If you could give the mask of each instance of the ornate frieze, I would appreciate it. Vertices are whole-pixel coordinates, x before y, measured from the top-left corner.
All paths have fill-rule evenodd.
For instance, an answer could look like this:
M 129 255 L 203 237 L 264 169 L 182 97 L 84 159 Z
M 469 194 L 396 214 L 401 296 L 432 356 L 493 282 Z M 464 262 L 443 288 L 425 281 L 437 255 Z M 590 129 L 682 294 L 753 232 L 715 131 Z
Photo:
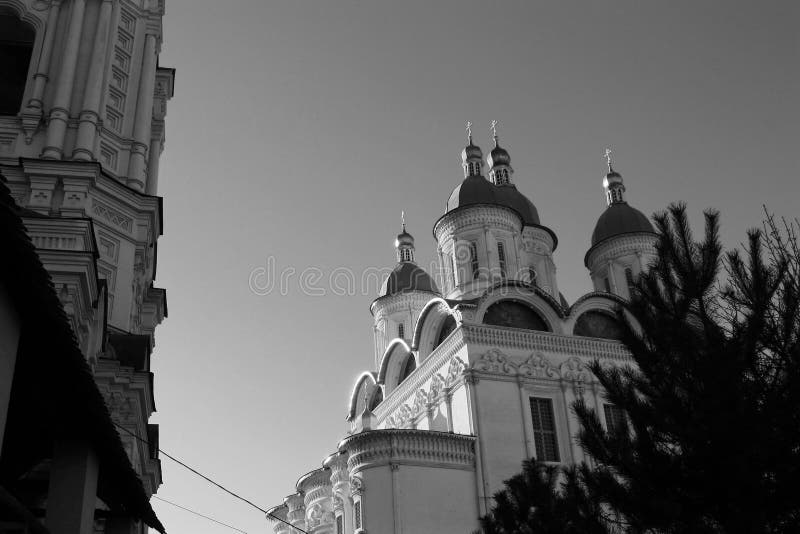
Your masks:
M 358 433 L 345 439 L 340 446 L 349 452 L 348 467 L 352 475 L 351 484 L 355 488 L 353 483 L 354 475 L 367 468 L 390 464 L 407 465 L 422 465 L 462 469 L 474 469 L 475 463 L 474 445 L 475 437 L 458 434 L 407 429 L 389 429 Z
M 465 324 L 460 327 L 466 343 L 500 348 L 524 350 L 534 346 L 543 352 L 601 359 L 609 359 L 625 363 L 632 363 L 629 352 L 622 343 L 617 341 L 558 334 L 546 332 L 502 327 L 491 325 L 471 325 Z
M 512 233 L 521 231 L 521 223 L 517 214 L 510 209 L 499 206 L 485 205 L 475 205 L 453 213 L 449 213 L 437 221 L 434 230 L 434 236 L 440 245 L 447 236 L 452 236 L 457 232 L 476 227 L 481 228 L 488 226 L 497 230 L 504 230 Z

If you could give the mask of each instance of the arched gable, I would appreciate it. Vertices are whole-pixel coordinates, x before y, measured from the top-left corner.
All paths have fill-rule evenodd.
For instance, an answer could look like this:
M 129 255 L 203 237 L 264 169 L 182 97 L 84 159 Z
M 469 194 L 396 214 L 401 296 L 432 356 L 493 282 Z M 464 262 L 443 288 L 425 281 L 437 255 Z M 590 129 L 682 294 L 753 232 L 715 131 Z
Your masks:
M 619 328 L 621 328 L 617 316 L 618 308 L 625 303 L 624 299 L 616 295 L 606 293 L 592 292 L 579 298 L 569 310 L 569 314 L 565 326 L 565 331 L 577 336 L 619 340 L 620 336 Z
M 368 401 L 371 405 L 374 398 L 379 392 L 383 395 L 377 382 L 377 373 L 366 371 L 359 376 L 354 385 L 349 403 L 347 419 L 350 420 L 357 414 L 363 411 L 364 405 L 365 392 Z
M 478 322 L 485 323 L 487 318 L 487 313 L 493 305 L 507 301 L 519 304 L 529 309 L 542 320 L 544 328 L 530 328 L 536 330 L 543 330 L 556 333 L 563 333 L 563 309 L 554 299 L 536 288 L 531 288 L 523 284 L 508 283 L 494 287 L 483 295 L 478 302 L 475 316 L 478 318 Z
M 395 339 L 388 346 L 381 361 L 380 368 L 377 377 L 377 383 L 383 385 L 385 395 L 389 395 L 393 389 L 399 385 L 403 377 L 402 375 L 408 364 L 408 358 L 414 358 L 414 354 L 409 346 L 401 339 Z M 416 367 L 416 360 L 414 364 Z
M 412 345 L 417 352 L 418 363 L 422 363 L 447 335 L 457 328 L 459 323 L 455 316 L 454 311 L 448 302 L 441 298 L 435 298 L 430 300 L 422 310 L 416 325 Z

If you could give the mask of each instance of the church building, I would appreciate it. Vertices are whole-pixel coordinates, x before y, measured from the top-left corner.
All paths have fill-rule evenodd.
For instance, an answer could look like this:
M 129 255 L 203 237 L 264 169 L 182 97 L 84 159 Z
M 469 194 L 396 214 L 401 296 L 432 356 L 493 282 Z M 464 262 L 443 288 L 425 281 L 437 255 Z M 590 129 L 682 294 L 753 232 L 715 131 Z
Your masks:
M 620 424 L 623 413 L 604 399 L 602 389 L 586 365 L 595 360 L 610 367 L 633 362 L 622 343 L 614 309 L 630 295 L 630 285 L 655 255 L 655 232 L 647 217 L 627 203 L 623 178 L 612 167 L 608 150 L 608 171 L 603 180 L 608 205 L 597 221 L 584 261 L 594 290 L 569 305 L 561 294 L 553 254 L 558 244 L 557 234 L 541 220 L 535 204 L 517 188 L 509 152 L 501 146 L 494 127 L 494 146 L 485 158 L 470 134 L 462 155 L 463 178 L 450 194 L 445 212 L 432 224 L 442 276 L 439 284 L 414 261 L 415 242 L 404 226 L 395 241 L 397 262 L 371 306 L 375 352 L 352 389 L 346 415 L 350 430 L 316 469 L 300 477 L 293 492 L 271 510 L 275 534 L 291 534 L 297 528 L 316 534 L 469 533 L 479 529 L 479 518 L 491 510 L 493 494 L 503 488 L 503 481 L 520 471 L 523 459 L 534 457 L 544 462 L 571 463 L 586 459 L 575 439 L 579 425 L 569 406 L 581 396 L 596 409 L 607 426 Z
M 162 482 L 158 446 L 158 426 L 148 422 L 155 409 L 154 378 L 150 365 L 155 329 L 167 315 L 166 290 L 155 285 L 158 241 L 163 229 L 162 201 L 158 194 L 159 161 L 164 145 L 167 102 L 173 95 L 174 70 L 159 65 L 165 0 L 0 0 L 0 202 L 6 231 L 21 228 L 9 237 L 22 255 L 1 258 L 7 268 L 17 268 L 24 260 L 37 275 L 16 277 L 27 291 L 40 293 L 47 308 L 32 309 L 16 296 L 10 275 L 0 281 L 0 323 L 4 372 L 0 372 L 0 439 L 0 527 L 22 532 L 135 534 L 147 532 L 148 526 L 163 530 L 148 502 Z M 55 395 L 63 385 L 54 376 L 48 389 L 40 385 L 51 368 L 39 368 L 41 414 L 25 402 L 27 386 L 38 383 L 34 361 L 52 358 L 68 359 L 77 354 L 68 367 L 80 383 L 69 383 L 68 400 Z M 58 414 L 78 397 L 88 402 L 74 407 L 76 426 L 67 425 Z M 30 248 L 36 256 L 23 255 Z

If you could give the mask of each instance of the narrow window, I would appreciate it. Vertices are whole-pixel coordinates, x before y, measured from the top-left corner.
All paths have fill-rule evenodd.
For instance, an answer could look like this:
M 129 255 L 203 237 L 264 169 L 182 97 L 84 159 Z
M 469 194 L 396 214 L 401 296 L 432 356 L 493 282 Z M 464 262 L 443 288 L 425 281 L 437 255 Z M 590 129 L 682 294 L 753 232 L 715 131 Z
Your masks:
M 399 323 L 398 325 L 397 332 L 397 336 L 398 338 L 405 339 L 404 330 L 404 323 Z
M 458 285 L 458 280 L 456 274 L 457 265 L 456 262 L 455 257 L 451 255 L 450 257 L 451 263 L 452 273 L 452 277 L 453 285 L 454 287 Z
M 607 431 L 612 434 L 616 432 L 627 431 L 627 419 L 624 410 L 612 404 L 604 404 L 604 411 Z
M 341 515 L 337 515 L 336 518 L 336 534 L 342 534 L 344 533 L 343 520 L 343 516 Z
M 497 247 L 498 254 L 498 258 L 500 269 L 501 276 L 504 278 L 506 277 L 506 258 L 504 245 L 502 242 L 498 242 Z
M 625 267 L 625 276 L 629 291 L 631 294 L 635 284 L 634 285 L 634 280 L 631 267 L 627 267 L 626 269 Z
M 0 76 L 0 115 L 16 115 L 22 107 L 22 101 L 32 52 L 35 33 L 32 27 L 4 9 L 0 7 L 0 65 L 2 65 L 2 76 Z
M 610 293 L 611 291 L 611 289 L 609 279 L 607 276 L 605 279 L 604 277 L 604 282 L 605 292 Z
M 358 530 L 362 528 L 361 508 L 361 504 L 360 500 L 355 502 L 354 507 L 354 519 L 355 529 Z
M 530 397 L 530 403 L 534 435 L 534 441 L 538 461 L 556 462 L 560 462 L 552 402 L 550 398 L 544 398 Z
M 472 272 L 472 276 L 473 280 L 478 278 L 479 274 L 479 267 L 477 251 L 477 244 L 474 242 L 470 242 L 469 248 L 470 250 L 470 259 Z
M 531 268 L 528 269 L 529 277 L 529 282 L 530 284 L 538 287 L 537 274 L 535 269 L 531 267 Z

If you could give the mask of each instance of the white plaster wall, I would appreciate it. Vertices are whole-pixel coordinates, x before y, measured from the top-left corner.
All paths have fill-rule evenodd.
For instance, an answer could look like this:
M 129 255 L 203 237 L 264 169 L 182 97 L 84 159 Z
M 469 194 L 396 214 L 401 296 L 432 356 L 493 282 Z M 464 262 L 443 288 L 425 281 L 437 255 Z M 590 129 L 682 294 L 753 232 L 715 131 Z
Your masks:
M 454 433 L 471 435 L 474 434 L 472 429 L 470 412 L 466 389 L 462 383 L 452 394 L 452 427 Z
M 474 471 L 440 468 L 400 465 L 394 473 L 397 491 L 396 503 L 399 520 L 397 534 L 419 534 L 426 533 L 449 534 L 469 534 L 478 528 L 478 513 L 475 492 L 476 484 Z

